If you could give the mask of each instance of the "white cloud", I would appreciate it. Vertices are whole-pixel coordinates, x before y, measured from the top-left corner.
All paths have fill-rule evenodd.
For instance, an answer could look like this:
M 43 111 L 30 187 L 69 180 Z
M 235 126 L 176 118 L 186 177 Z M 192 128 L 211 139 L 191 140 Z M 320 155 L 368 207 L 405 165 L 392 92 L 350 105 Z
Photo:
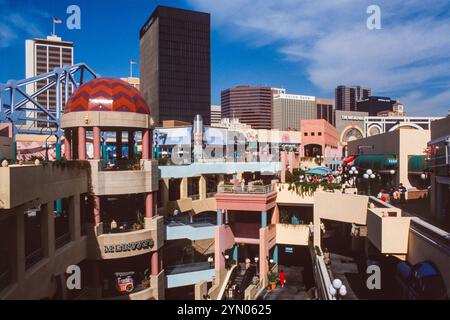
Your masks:
M 200 0 L 190 0 L 195 9 L 211 12 L 213 25 L 225 31 L 228 36 L 246 40 L 253 46 L 261 46 L 271 43 L 277 43 L 281 54 L 291 60 L 306 63 L 306 69 L 310 82 L 323 92 L 331 92 L 338 84 L 359 84 L 372 87 L 374 93 L 403 92 L 405 98 L 424 87 L 431 86 L 437 79 L 450 86 L 450 19 L 448 13 L 450 6 L 448 0 L 435 0 L 432 5 L 424 1 L 414 0 L 406 2 L 400 1 L 382 0 L 375 3 L 381 7 L 382 30 L 367 30 L 366 23 L 368 16 L 366 10 L 372 1 L 348 0 L 321 1 L 313 0 L 280 0 L 276 1 L 258 0 L 232 0 L 222 1 Z M 447 113 L 440 100 L 446 97 L 445 91 L 436 93 L 436 98 L 424 100 L 434 112 Z
M 9 5 L 0 0 L 0 12 L 3 12 L 0 16 L 0 48 L 5 48 L 10 46 L 16 42 L 27 38 L 41 36 L 43 35 L 42 28 L 39 22 L 41 18 L 48 18 L 48 13 L 38 10 L 36 10 L 30 5 L 11 10 L 5 6 Z

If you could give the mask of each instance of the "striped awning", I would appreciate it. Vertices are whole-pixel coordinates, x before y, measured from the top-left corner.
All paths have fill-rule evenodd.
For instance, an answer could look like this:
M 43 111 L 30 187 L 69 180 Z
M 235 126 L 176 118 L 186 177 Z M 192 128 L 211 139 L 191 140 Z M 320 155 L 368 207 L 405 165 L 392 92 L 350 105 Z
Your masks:
M 411 155 L 413 156 L 409 156 L 408 163 L 408 174 L 414 174 L 419 175 L 425 173 L 430 172 L 430 168 L 425 160 L 425 156 L 423 155 Z
M 359 168 L 377 170 L 384 170 L 391 169 L 396 167 L 398 163 L 396 156 L 392 154 L 387 154 L 383 155 L 358 155 L 355 161 L 355 166 Z

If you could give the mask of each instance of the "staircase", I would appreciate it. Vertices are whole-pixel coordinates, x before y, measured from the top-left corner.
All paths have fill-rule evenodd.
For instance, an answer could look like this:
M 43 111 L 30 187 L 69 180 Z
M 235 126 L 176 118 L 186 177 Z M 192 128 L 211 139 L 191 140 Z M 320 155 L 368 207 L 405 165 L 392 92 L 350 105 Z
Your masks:
M 229 279 L 226 287 L 227 289 L 236 285 L 236 290 L 233 295 L 232 300 L 243 300 L 245 295 L 245 291 L 247 287 L 251 284 L 253 278 L 256 273 L 256 266 L 252 265 L 247 269 L 245 269 L 245 265 L 246 264 L 242 263 L 238 265 Z M 224 295 L 223 298 L 228 299 L 227 295 Z

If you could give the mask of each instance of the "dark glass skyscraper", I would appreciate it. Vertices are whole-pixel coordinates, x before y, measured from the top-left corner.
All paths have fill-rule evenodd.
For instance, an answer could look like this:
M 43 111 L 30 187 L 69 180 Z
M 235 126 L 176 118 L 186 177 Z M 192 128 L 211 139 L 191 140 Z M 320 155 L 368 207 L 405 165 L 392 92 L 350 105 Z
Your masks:
M 210 124 L 211 81 L 210 76 L 210 17 L 209 13 L 204 13 L 163 6 L 158 6 L 140 31 L 140 68 L 141 90 L 150 107 L 151 114 L 157 124 L 165 120 L 177 120 L 192 122 L 196 114 L 200 114 L 205 124 Z
M 377 116 L 379 112 L 388 111 L 393 111 L 394 109 L 394 104 L 397 102 L 394 100 L 392 100 L 388 97 L 370 96 L 367 98 L 357 102 L 357 111 L 368 112 L 370 117 L 371 116 Z
M 364 99 L 368 98 L 371 94 L 371 89 L 358 86 L 345 86 L 341 85 L 336 88 L 335 93 L 335 110 L 352 111 L 357 111 L 357 102 Z

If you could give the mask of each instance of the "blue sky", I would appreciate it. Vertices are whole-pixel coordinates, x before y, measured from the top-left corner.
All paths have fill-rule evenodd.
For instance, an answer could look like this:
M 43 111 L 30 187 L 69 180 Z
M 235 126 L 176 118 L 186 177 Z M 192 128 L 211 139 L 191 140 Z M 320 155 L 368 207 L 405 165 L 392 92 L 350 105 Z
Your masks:
M 288 92 L 330 98 L 334 98 L 334 87 L 340 84 L 357 84 L 371 87 L 374 94 L 390 96 L 403 102 L 409 115 L 446 115 L 450 107 L 450 0 L 434 0 L 432 6 L 421 0 L 381 0 L 377 1 L 355 0 L 185 0 L 162 1 L 142 0 L 115 1 L 99 0 L 92 1 L 78 0 L 26 1 L 0 0 L 0 82 L 24 78 L 24 41 L 28 38 L 45 36 L 52 31 L 52 16 L 63 19 L 64 24 L 58 25 L 57 32 L 63 39 L 75 42 L 75 62 L 85 62 L 103 76 L 121 77 L 129 75 L 129 59 L 139 60 L 139 30 L 158 3 L 211 13 L 212 27 L 211 39 L 212 87 L 212 103 L 220 103 L 220 91 L 231 86 L 246 84 L 255 85 L 267 85 L 286 88 Z M 65 27 L 66 7 L 75 3 L 81 7 L 81 30 L 71 31 Z M 370 4 L 378 4 L 381 10 L 382 30 L 369 30 L 366 26 L 367 15 L 366 10 Z

